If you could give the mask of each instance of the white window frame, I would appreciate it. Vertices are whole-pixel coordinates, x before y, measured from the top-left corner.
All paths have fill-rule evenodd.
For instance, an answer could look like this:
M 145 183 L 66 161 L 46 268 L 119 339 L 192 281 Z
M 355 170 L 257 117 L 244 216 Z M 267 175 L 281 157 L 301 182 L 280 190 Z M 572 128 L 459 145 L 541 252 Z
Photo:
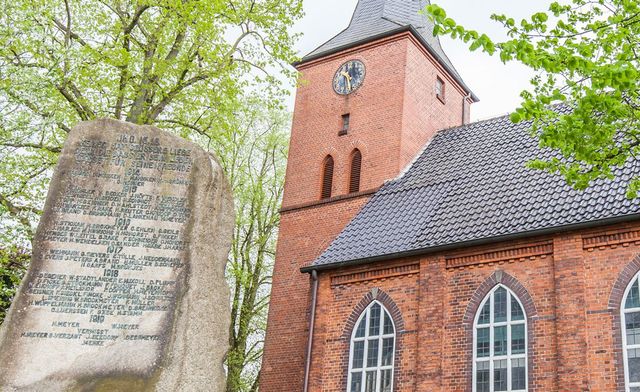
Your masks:
M 360 392 L 364 392 L 366 384 L 366 373 L 370 371 L 376 371 L 376 381 L 375 392 L 381 391 L 381 373 L 386 370 L 391 370 L 391 391 L 394 391 L 394 373 L 396 342 L 397 340 L 395 323 L 390 313 L 382 303 L 378 301 L 372 301 L 362 313 L 354 325 L 350 341 L 349 355 L 348 378 L 346 388 L 347 392 L 351 392 L 353 353 L 356 342 L 364 341 L 363 367 L 356 370 L 362 374 L 361 388 Z M 376 303 L 381 307 L 380 322 L 380 334 L 378 335 L 378 353 L 377 366 L 371 367 L 367 367 L 368 343 L 370 336 L 369 334 L 370 310 Z M 382 346 L 384 338 L 393 338 L 392 356 L 391 365 L 381 366 L 382 362 Z M 355 337 L 359 325 L 363 318 L 366 317 L 365 336 L 358 338 Z M 384 334 L 384 326 L 385 312 L 391 322 L 393 330 L 393 334 Z
M 623 361 L 625 381 L 625 391 L 630 392 L 631 388 L 636 387 L 640 387 L 640 382 L 631 383 L 629 379 L 628 356 L 628 349 L 636 349 L 640 348 L 640 344 L 630 345 L 627 344 L 626 331 L 626 324 L 625 315 L 628 313 L 635 313 L 640 312 L 640 307 L 626 309 L 625 304 L 629 293 L 633 285 L 640 277 L 640 272 L 637 272 L 626 288 L 620 306 L 620 317 L 622 340 Z
M 473 352 L 472 381 L 472 391 L 476 392 L 477 362 L 489 362 L 489 370 L 490 392 L 494 392 L 494 385 L 493 381 L 494 373 L 494 362 L 500 360 L 507 360 L 507 392 L 524 392 L 528 391 L 528 380 L 529 376 L 528 361 L 528 327 L 526 311 L 521 301 L 514 292 L 504 285 L 498 284 L 487 294 L 480 304 L 475 314 L 473 328 L 473 341 L 472 348 Z M 507 290 L 507 320 L 504 322 L 494 322 L 494 293 L 500 288 Z M 516 390 L 512 389 L 512 380 L 511 361 L 514 359 L 524 359 L 525 361 L 525 389 L 520 389 Z M 508 327 L 515 325 L 524 325 L 525 351 L 521 354 L 511 354 L 512 347 L 511 340 L 511 328 Z M 507 355 L 494 355 L 494 327 L 507 326 Z M 490 355 L 486 357 L 477 358 L 477 332 L 479 328 L 489 328 L 490 334 L 489 344 L 490 350 Z M 511 321 L 511 301 L 513 298 L 517 301 L 523 313 L 523 320 Z M 483 308 L 487 301 L 490 301 L 490 323 L 479 325 L 478 321 Z

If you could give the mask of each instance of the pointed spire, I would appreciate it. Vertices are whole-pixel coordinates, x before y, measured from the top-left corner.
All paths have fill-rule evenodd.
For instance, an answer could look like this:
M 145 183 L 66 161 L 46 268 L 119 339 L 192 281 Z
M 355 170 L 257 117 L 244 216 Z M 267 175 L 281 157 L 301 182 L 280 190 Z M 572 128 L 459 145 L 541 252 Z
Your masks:
M 430 2 L 427 0 L 359 0 L 348 27 L 330 40 L 305 57 L 315 57 L 330 52 L 335 49 L 402 28 L 409 26 L 422 30 L 420 34 L 425 33 L 423 38 L 429 38 L 429 43 L 440 49 L 439 40 L 432 35 L 433 25 L 426 16 L 419 13 Z
M 348 27 L 331 39 L 310 53 L 302 59 L 302 63 L 334 53 L 371 41 L 395 34 L 404 31 L 412 31 L 423 44 L 462 86 L 470 93 L 457 71 L 442 49 L 439 38 L 433 36 L 433 23 L 424 15 L 420 12 L 431 2 L 428 0 L 359 0 Z

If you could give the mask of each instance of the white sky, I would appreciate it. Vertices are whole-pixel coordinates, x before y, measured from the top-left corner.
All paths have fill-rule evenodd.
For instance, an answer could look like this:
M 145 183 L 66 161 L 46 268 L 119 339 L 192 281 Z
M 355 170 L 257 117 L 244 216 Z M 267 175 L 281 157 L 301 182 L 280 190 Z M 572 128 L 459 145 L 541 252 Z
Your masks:
M 472 105 L 471 115 L 473 121 L 498 116 L 513 111 L 520 101 L 519 93 L 528 87 L 532 75 L 528 68 L 514 63 L 504 65 L 497 56 L 491 57 L 479 51 L 469 52 L 466 46 L 460 41 L 455 41 L 441 37 L 443 49 L 466 83 L 479 98 L 480 102 Z M 498 39 L 504 38 L 503 31 L 499 25 L 488 18 L 493 13 L 504 13 L 518 20 L 539 11 L 546 11 L 551 0 L 524 1 L 520 0 L 438 0 L 432 2 L 442 6 L 453 19 L 467 28 L 487 33 L 491 38 Z M 304 0 L 304 8 L 306 15 L 295 27 L 296 32 L 305 34 L 296 46 L 301 56 L 305 55 L 328 40 L 347 26 L 358 0 Z

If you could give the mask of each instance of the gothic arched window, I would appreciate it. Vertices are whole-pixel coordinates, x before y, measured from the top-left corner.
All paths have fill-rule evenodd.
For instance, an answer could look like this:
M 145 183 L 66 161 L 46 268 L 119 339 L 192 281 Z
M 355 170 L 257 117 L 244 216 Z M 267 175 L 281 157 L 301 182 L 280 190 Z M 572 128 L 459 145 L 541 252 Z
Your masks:
M 350 174 L 349 189 L 349 193 L 359 192 L 360 188 L 361 171 L 362 161 L 362 156 L 361 152 L 356 148 L 351 155 L 351 165 Z
M 624 361 L 626 392 L 640 392 L 640 300 L 639 275 L 636 275 L 627 288 L 624 295 L 621 310 L 621 314 Z
M 323 165 L 322 182 L 321 195 L 321 199 L 331 198 L 334 167 L 334 161 L 331 155 L 328 155 L 325 159 Z
M 488 294 L 482 303 L 475 317 L 473 337 L 473 392 L 512 391 L 527 391 L 527 331 L 526 316 L 521 303 L 515 294 L 502 285 L 498 285 Z
M 395 326 L 389 313 L 380 302 L 374 301 L 363 312 L 357 322 L 351 337 L 349 363 L 348 392 L 393 392 L 394 357 L 395 349 Z

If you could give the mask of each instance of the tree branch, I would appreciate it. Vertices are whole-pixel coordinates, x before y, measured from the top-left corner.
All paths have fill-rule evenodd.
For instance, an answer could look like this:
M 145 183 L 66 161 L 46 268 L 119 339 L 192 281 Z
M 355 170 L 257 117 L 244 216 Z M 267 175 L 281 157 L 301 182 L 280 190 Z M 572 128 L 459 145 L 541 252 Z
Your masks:
M 185 89 L 200 81 L 208 79 L 210 75 L 204 74 L 200 74 L 182 83 L 177 84 L 174 88 L 167 93 L 157 105 L 153 107 L 149 114 L 149 118 L 151 121 L 155 121 L 157 117 L 161 114 L 165 107 L 173 101 L 176 97 L 179 94 Z
M 56 89 L 58 90 L 77 112 L 81 119 L 86 120 L 91 120 L 96 117 L 95 112 L 89 107 L 88 102 L 77 87 L 73 82 L 64 77 L 63 85 L 55 85 Z M 70 91 L 66 88 L 68 87 L 72 90 Z
M 60 147 L 50 146 L 42 144 L 32 143 L 18 143 L 4 142 L 0 142 L 0 146 L 8 147 L 21 148 L 31 148 L 49 151 L 49 152 L 54 153 L 62 153 L 62 148 Z
M 130 74 L 128 64 L 124 64 L 120 66 L 120 77 L 118 91 L 114 113 L 116 118 L 121 119 L 127 84 L 130 79 Z M 133 17 L 127 26 L 123 30 L 124 37 L 122 46 L 128 54 L 131 52 L 130 44 L 133 36 L 131 34 L 133 30 L 138 23 L 142 14 L 151 7 L 148 5 L 144 5 L 138 7 Z M 124 17 L 121 12 L 111 8 L 121 19 L 124 23 Z
M 33 112 L 43 118 L 53 118 L 54 116 L 52 113 L 43 111 L 38 108 L 35 104 L 29 101 L 22 97 L 17 96 L 9 90 L 5 90 L 5 93 L 12 98 L 25 106 Z M 61 122 L 56 122 L 56 125 L 69 134 L 71 132 L 71 128 Z
M 69 47 L 71 38 L 71 14 L 69 2 L 68 0 L 64 0 L 65 5 L 65 9 L 67 17 L 67 24 L 65 38 L 65 47 Z
M 61 32 L 65 34 L 65 41 L 67 38 L 73 39 L 79 43 L 83 46 L 87 47 L 93 50 L 93 48 L 83 39 L 77 34 L 71 30 L 70 25 L 66 26 L 62 22 L 55 18 L 52 19 L 56 26 Z
M 149 116 L 145 116 L 145 112 L 152 99 L 152 88 L 157 82 L 160 76 L 154 70 L 154 58 L 157 51 L 159 39 L 159 35 L 167 24 L 167 19 L 165 16 L 158 24 L 153 34 L 149 37 L 148 42 L 144 50 L 144 56 L 142 74 L 143 76 L 139 86 L 139 89 L 134 99 L 127 117 L 127 121 L 134 123 L 149 123 Z
M 145 11 L 151 7 L 150 5 L 146 4 L 138 7 L 138 8 L 134 14 L 129 24 L 124 28 L 123 32 L 126 34 L 130 34 L 136 26 L 138 23 L 142 15 Z
M 27 232 L 29 239 L 33 239 L 33 228 L 30 221 L 25 215 L 25 213 L 35 213 L 39 214 L 42 212 L 31 207 L 25 206 L 20 206 L 16 205 L 9 200 L 6 196 L 0 194 L 0 203 L 6 208 L 10 215 L 17 219 Z
M 169 52 L 165 58 L 165 61 L 171 61 L 175 59 L 179 53 L 183 43 L 186 37 L 186 33 L 184 29 L 184 27 L 177 32 L 175 40 Z

